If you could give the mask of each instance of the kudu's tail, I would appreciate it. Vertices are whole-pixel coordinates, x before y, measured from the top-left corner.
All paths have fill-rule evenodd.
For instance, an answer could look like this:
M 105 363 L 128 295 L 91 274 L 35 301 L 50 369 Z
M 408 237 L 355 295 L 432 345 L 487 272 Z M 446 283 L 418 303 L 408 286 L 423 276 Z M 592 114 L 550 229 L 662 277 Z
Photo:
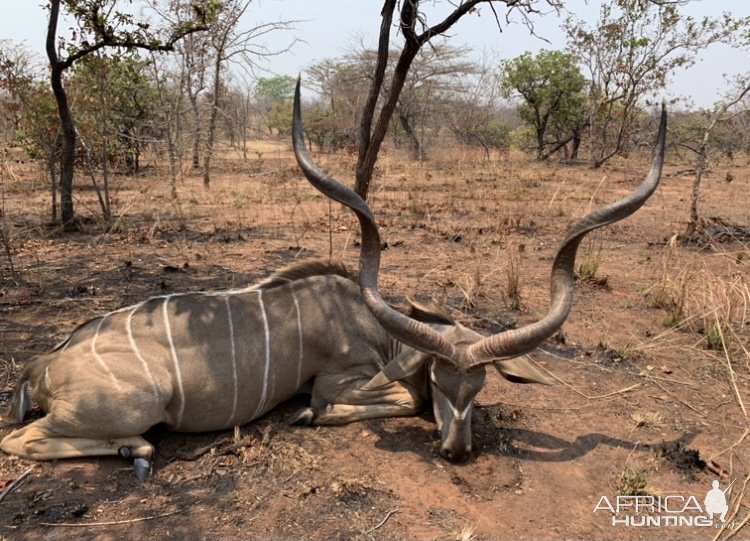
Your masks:
M 6 420 L 11 423 L 22 423 L 26 414 L 31 408 L 32 403 L 29 388 L 29 381 L 19 381 L 11 399 L 10 406 L 5 416 Z
M 11 423 L 17 424 L 23 422 L 26 415 L 32 408 L 31 383 L 37 380 L 40 370 L 43 372 L 48 363 L 39 362 L 43 359 L 36 359 L 29 364 L 22 372 L 19 378 L 11 399 L 10 405 L 5 416 L 5 421 Z

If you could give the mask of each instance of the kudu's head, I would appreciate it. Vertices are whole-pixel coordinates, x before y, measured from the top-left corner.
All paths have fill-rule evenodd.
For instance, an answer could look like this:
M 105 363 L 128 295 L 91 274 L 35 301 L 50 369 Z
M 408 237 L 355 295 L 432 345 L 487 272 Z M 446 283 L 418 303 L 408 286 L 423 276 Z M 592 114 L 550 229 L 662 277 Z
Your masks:
M 301 121 L 299 80 L 295 95 L 293 122 L 293 143 L 296 158 L 306 177 L 322 193 L 348 207 L 357 214 L 362 232 L 359 283 L 364 301 L 374 316 L 391 335 L 416 350 L 413 355 L 401 356 L 388 364 L 366 387 L 373 388 L 408 377 L 421 369 L 428 368 L 435 416 L 441 435 L 441 455 L 452 461 L 463 461 L 471 449 L 470 415 L 475 397 L 484 385 L 486 365 L 492 364 L 507 380 L 522 383 L 549 381 L 532 366 L 516 358 L 532 351 L 561 327 L 569 313 L 573 297 L 575 256 L 581 240 L 591 231 L 626 218 L 640 208 L 658 187 L 664 160 L 667 116 L 663 105 L 655 150 L 650 171 L 643 182 L 629 195 L 620 200 L 597 209 L 574 223 L 569 229 L 554 259 L 551 275 L 551 299 L 549 312 L 539 321 L 520 328 L 505 331 L 486 337 L 459 325 L 442 325 L 424 322 L 424 318 L 413 318 L 396 310 L 385 302 L 379 292 L 377 282 L 380 260 L 380 237 L 376 222 L 370 208 L 358 194 L 326 174 L 316 165 L 305 148 Z

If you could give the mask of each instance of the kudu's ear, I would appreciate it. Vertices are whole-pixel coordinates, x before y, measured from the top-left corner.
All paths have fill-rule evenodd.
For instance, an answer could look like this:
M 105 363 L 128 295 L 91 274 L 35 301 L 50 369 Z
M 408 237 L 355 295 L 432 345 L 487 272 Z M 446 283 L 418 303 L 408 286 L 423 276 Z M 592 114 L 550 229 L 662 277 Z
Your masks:
M 421 367 L 428 357 L 427 355 L 417 350 L 410 349 L 398 355 L 360 389 L 366 390 L 375 390 L 386 386 L 393 382 L 407 378 L 415 374 Z
M 407 296 L 406 300 L 408 304 L 406 310 L 406 315 L 424 323 L 432 323 L 446 325 L 455 325 L 456 323 L 446 312 L 435 305 L 427 305 L 414 300 Z
M 502 377 L 511 382 L 524 384 L 533 383 L 537 383 L 547 385 L 555 385 L 556 381 L 543 373 L 532 364 L 525 358 L 520 357 L 516 358 L 496 361 L 492 363 Z

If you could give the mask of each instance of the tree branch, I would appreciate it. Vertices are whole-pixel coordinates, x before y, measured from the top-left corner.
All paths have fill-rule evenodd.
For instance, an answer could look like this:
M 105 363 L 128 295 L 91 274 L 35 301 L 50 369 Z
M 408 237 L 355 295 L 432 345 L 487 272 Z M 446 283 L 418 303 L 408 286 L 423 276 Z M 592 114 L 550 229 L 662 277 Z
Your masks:
M 390 30 L 396 5 L 396 0 L 385 0 L 381 14 L 382 20 L 380 30 L 376 65 L 373 79 L 363 111 L 360 127 L 358 157 L 358 163 L 362 163 L 368 148 L 370 144 L 372 121 L 385 76 L 386 69 L 388 61 L 390 44 Z

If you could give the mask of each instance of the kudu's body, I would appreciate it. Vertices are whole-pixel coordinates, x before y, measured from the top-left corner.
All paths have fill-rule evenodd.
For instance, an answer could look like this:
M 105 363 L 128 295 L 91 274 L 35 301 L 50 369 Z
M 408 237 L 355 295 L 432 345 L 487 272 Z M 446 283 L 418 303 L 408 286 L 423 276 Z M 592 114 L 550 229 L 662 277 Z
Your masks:
M 119 455 L 136 459 L 136 472 L 141 476 L 148 474 L 154 449 L 141 435 L 154 425 L 163 424 L 175 431 L 192 432 L 218 430 L 250 422 L 302 390 L 312 391 L 311 405 L 296 414 L 293 421 L 304 424 L 340 424 L 370 418 L 416 414 L 430 396 L 425 371 L 372 390 L 360 389 L 395 358 L 424 355 L 391 337 L 371 314 L 362 300 L 360 289 L 343 268 L 312 260 L 283 269 L 259 285 L 240 290 L 156 297 L 85 322 L 51 352 L 32 361 L 21 374 L 11 405 L 10 419 L 20 423 L 34 400 L 48 415 L 8 435 L 0 444 L 4 452 L 38 460 L 100 455 Z M 453 332 L 475 333 L 440 316 L 414 306 L 411 311 L 434 326 Z M 508 368 L 516 376 L 534 379 L 535 370 L 521 361 Z

